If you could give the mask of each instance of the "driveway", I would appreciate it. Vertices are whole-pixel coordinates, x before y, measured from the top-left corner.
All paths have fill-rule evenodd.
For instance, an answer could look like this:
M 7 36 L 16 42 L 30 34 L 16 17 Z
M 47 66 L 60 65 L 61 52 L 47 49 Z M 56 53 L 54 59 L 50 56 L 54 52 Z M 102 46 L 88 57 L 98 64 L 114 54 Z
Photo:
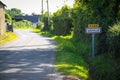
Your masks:
M 41 35 L 39 35 L 31 31 L 27 30 L 18 30 L 14 32 L 19 35 L 19 39 L 18 39 L 15 41 L 7 44 L 3 46 L 0 46 L 0 80 L 62 80 L 62 76 L 58 73 L 56 71 L 54 65 L 54 61 L 56 44 L 51 38 L 45 37 Z

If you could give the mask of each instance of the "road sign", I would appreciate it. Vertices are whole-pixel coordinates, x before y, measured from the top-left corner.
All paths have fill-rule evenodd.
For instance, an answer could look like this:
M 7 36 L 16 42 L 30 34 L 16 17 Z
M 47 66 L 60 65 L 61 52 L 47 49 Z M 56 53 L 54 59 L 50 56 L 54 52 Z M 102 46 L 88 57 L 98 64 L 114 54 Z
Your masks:
M 99 24 L 88 24 L 88 28 L 98 28 L 99 26 Z
M 95 39 L 95 34 L 101 33 L 101 27 L 100 29 L 99 24 L 88 24 L 88 26 L 85 30 L 86 33 L 88 34 L 92 34 L 92 58 L 94 58 L 95 54 L 94 48 L 95 46 L 95 41 L 94 37 Z
M 87 34 L 94 34 L 101 33 L 101 28 L 99 27 L 97 28 L 86 28 L 86 30 L 85 30 Z

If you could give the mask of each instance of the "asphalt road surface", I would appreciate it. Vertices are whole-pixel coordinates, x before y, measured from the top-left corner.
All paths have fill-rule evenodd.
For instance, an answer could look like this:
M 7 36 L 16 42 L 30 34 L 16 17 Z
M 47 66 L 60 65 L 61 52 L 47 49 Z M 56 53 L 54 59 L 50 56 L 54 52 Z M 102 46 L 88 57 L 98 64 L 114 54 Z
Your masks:
M 54 61 L 56 44 L 51 38 L 45 37 L 41 35 L 39 35 L 31 31 L 23 30 L 18 30 L 14 32 L 19 35 L 19 39 L 18 39 L 15 41 L 7 44 L 3 46 L 0 46 L 0 80 L 62 80 L 62 76 L 57 72 L 56 71 L 54 65 Z

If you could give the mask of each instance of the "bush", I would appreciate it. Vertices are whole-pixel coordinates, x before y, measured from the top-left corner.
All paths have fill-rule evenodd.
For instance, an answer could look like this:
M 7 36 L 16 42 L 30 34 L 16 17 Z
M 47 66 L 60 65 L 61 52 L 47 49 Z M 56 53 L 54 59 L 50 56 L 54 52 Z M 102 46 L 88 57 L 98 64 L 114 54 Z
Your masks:
M 44 27 L 44 23 L 42 22 L 38 22 L 37 24 L 37 28 L 42 30 Z
M 46 11 L 42 17 L 42 21 L 44 25 L 42 28 L 43 31 L 50 31 L 50 30 L 51 26 L 50 28 L 51 24 L 51 20 L 50 19 L 51 19 L 51 15 L 47 12 Z M 49 23 L 48 20 L 48 16 L 49 17 Z
M 119 80 L 117 76 L 118 76 L 118 72 L 117 74 L 116 69 L 117 67 L 114 61 L 114 59 L 113 59 L 111 54 L 103 54 L 103 55 L 95 57 L 92 61 L 92 63 L 90 67 L 90 73 L 92 77 L 93 75 L 92 79 L 93 78 L 92 80 Z
M 120 22 L 116 24 L 109 28 L 107 35 L 108 44 L 109 46 L 109 52 L 110 52 L 114 53 L 117 58 L 120 58 Z
M 73 27 L 72 22 L 70 11 L 69 7 L 66 5 L 61 8 L 61 9 L 54 13 L 53 18 L 52 16 L 53 24 L 53 32 L 58 35 L 65 35 L 70 34 L 71 31 Z
M 31 22 L 26 20 L 22 20 L 22 21 L 15 22 L 13 23 L 13 27 L 19 29 L 25 29 L 32 28 L 32 23 Z

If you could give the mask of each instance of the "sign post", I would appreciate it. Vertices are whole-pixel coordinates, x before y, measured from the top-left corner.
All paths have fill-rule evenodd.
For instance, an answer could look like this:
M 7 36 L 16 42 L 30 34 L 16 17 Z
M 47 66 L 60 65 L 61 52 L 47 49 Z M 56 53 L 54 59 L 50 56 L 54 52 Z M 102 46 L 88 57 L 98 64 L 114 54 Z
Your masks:
M 95 50 L 94 45 L 95 47 L 94 40 L 95 34 L 92 34 L 92 58 L 94 58 L 95 52 L 94 54 Z
M 95 40 L 94 37 L 95 39 L 95 34 L 101 33 L 101 27 L 100 29 L 99 24 L 88 24 L 88 26 L 85 30 L 87 34 L 92 34 L 92 58 L 94 58 L 95 54 Z

